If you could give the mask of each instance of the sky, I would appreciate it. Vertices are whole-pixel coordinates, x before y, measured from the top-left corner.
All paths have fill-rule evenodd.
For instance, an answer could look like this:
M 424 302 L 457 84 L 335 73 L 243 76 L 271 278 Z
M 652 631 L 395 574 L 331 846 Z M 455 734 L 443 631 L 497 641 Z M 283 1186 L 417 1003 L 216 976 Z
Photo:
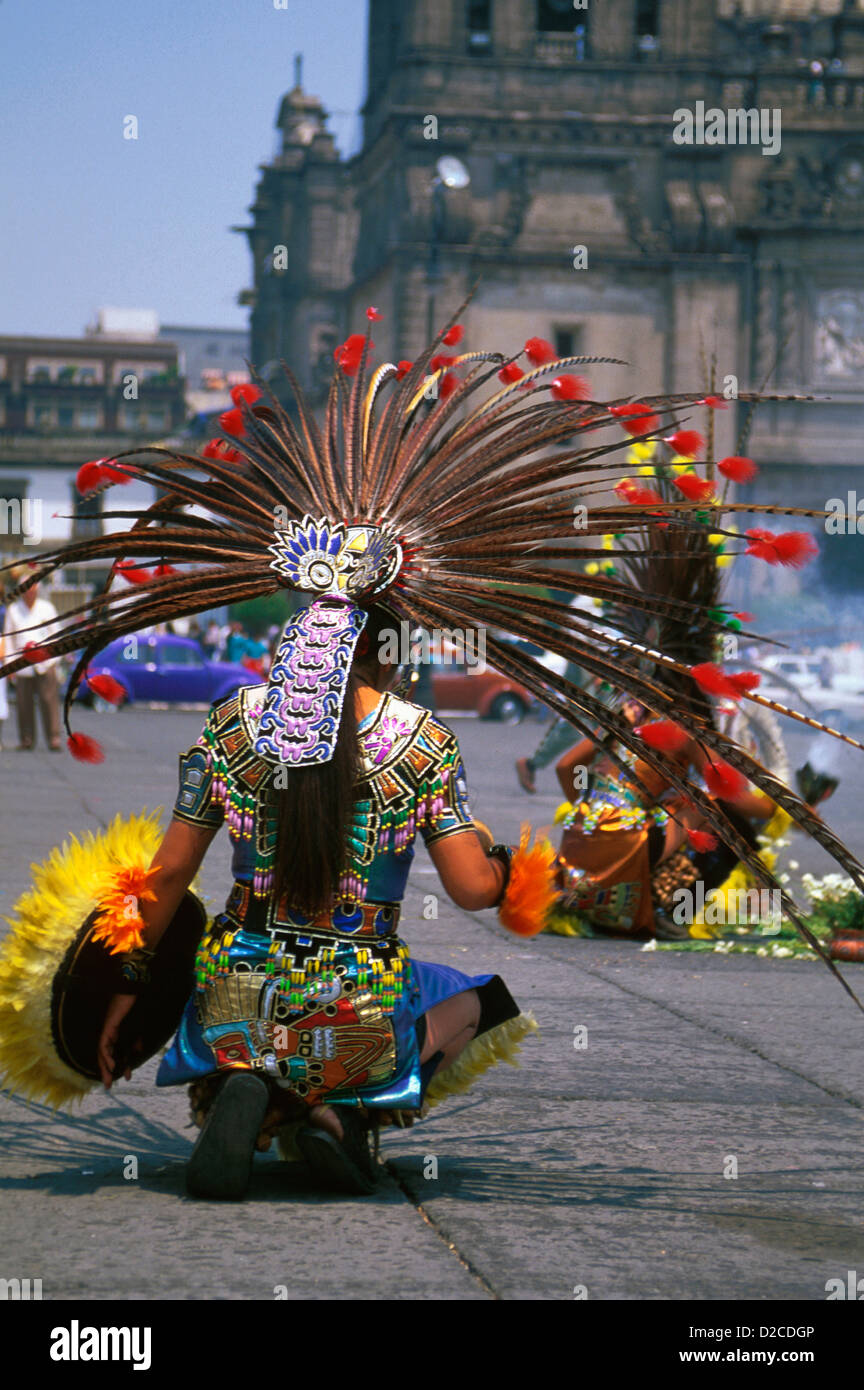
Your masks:
M 294 84 L 293 53 L 304 53 L 303 87 L 333 113 L 328 124 L 344 156 L 358 149 L 365 80 L 366 0 L 50 0 L 0 0 L 0 334 L 80 336 L 102 306 L 154 309 L 162 323 L 243 328 L 249 312 L 236 304 L 237 293 L 253 283 L 247 240 L 229 228 L 247 224 L 261 165 L 275 154 L 275 119 L 281 98 Z M 124 117 L 138 119 L 138 140 L 123 139 Z

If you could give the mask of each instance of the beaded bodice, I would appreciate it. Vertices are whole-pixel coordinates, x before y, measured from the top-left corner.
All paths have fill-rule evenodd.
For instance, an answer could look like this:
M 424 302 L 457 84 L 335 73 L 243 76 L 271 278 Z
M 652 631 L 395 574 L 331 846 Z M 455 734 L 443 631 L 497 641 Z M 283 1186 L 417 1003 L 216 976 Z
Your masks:
M 339 929 L 351 934 L 361 932 L 368 916 L 362 904 L 398 904 L 403 897 L 418 831 L 428 844 L 472 824 L 458 743 L 451 731 L 426 710 L 385 693 L 376 709 L 358 725 L 360 772 L 346 846 L 346 865 L 333 911 Z M 180 758 L 180 789 L 173 814 L 198 826 L 215 827 L 227 822 L 232 845 L 233 898 L 245 908 L 241 919 L 247 927 L 274 918 L 277 907 L 272 900 L 278 823 L 279 772 L 254 753 L 256 722 L 261 715 L 264 686 L 250 686 L 213 706 L 197 744 Z M 296 923 L 280 909 L 279 925 L 309 926 L 308 919 L 294 913 Z M 232 899 L 225 909 L 232 918 Z

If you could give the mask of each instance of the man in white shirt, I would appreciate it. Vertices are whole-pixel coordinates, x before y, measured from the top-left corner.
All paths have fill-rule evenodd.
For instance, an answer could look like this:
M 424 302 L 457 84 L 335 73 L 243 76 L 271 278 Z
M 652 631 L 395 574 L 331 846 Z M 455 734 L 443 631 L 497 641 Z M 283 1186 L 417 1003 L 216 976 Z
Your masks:
M 51 751 L 61 751 L 60 728 L 58 658 L 54 657 L 23 668 L 10 677 L 16 689 L 19 749 L 33 749 L 35 742 L 35 703 L 38 698 L 45 737 Z M 33 586 L 7 607 L 3 632 L 6 662 L 25 652 L 28 643 L 39 645 L 52 635 L 53 628 L 47 625 L 58 622 L 58 613 L 49 600 L 38 596 L 39 584 Z M 12 574 L 13 584 L 21 581 L 27 571 Z

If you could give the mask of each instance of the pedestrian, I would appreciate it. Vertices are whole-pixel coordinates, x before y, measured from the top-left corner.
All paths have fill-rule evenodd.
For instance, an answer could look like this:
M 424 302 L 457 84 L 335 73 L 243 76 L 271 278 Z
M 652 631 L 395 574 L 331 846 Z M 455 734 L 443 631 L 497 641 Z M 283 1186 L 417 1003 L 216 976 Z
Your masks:
M 818 673 L 820 688 L 831 689 L 834 676 L 834 667 L 831 659 L 826 651 L 819 660 Z
M 214 661 L 218 659 L 221 646 L 221 633 L 219 625 L 215 621 L 211 621 L 207 626 L 202 644 L 204 652 L 208 660 Z
M 7 682 L 5 678 L 0 677 L 0 751 L 3 751 L 3 726 L 8 714 Z M 5 618 L 4 587 L 0 582 L 0 668 L 3 664 L 5 655 L 5 640 L 3 636 Z
M 36 738 L 35 706 L 38 701 L 45 740 L 51 751 L 61 751 L 59 699 L 59 661 L 57 656 L 47 654 L 44 658 L 23 667 L 11 676 L 16 691 L 19 750 L 33 750 Z M 8 604 L 4 620 L 5 660 L 10 661 L 26 652 L 28 645 L 34 648 L 44 645 L 46 638 L 50 638 L 58 619 L 57 610 L 48 598 L 40 597 L 40 583 L 30 582 L 20 595 Z M 29 570 L 22 567 L 11 572 L 10 576 L 13 586 L 26 583 Z

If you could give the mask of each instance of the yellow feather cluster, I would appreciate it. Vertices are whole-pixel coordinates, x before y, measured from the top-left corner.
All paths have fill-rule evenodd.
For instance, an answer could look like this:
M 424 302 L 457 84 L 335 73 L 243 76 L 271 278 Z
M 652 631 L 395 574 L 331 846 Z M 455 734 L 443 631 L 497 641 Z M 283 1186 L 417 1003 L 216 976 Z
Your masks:
M 538 1024 L 531 1013 L 522 1013 L 516 1017 L 505 1021 L 472 1040 L 450 1066 L 435 1075 L 430 1082 L 426 1093 L 425 1106 L 434 1107 L 448 1096 L 468 1091 L 480 1075 L 501 1060 L 518 1068 L 517 1054 L 526 1035 L 538 1031 Z
M 105 831 L 70 837 L 41 863 L 32 865 L 32 886 L 16 902 L 9 923 L 11 930 L 0 948 L 0 1079 L 3 1085 L 28 1098 L 46 1101 L 55 1107 L 80 1099 L 95 1084 L 67 1067 L 55 1053 L 51 1031 L 51 991 L 54 975 L 83 922 L 100 903 L 113 873 L 140 868 L 151 861 L 161 841 L 160 812 L 137 816 L 117 817 Z

